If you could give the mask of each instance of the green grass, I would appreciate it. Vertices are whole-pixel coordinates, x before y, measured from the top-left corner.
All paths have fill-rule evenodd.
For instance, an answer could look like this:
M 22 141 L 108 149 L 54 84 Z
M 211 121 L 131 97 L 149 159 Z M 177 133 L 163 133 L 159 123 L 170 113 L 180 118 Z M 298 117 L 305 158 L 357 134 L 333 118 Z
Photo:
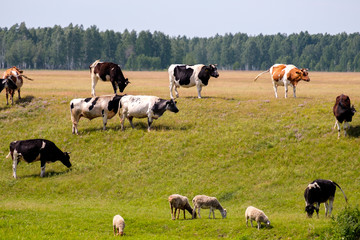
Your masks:
M 223 72 L 221 83 L 214 79 L 203 91 L 203 99 L 194 98 L 197 89 L 181 89 L 177 105 L 180 110 L 177 114 L 167 112 L 152 124 L 154 131 L 148 133 L 146 119 L 134 119 L 135 130 L 125 121 L 125 131 L 121 132 L 118 115 L 108 121 L 108 130 L 102 132 L 102 122 L 100 118 L 92 120 L 81 119 L 79 123 L 79 136 L 72 135 L 69 108 L 70 99 L 77 97 L 88 97 L 90 93 L 90 80 L 87 72 L 71 72 L 31 71 L 27 75 L 36 79 L 33 83 L 25 82 L 22 92 L 24 99 L 13 106 L 6 106 L 4 94 L 0 95 L 0 122 L 1 136 L 0 155 L 4 157 L 0 164 L 0 239 L 112 239 L 112 217 L 117 214 L 123 215 L 126 223 L 124 238 L 139 239 L 209 239 L 220 238 L 243 239 L 327 239 L 332 220 L 324 218 L 324 206 L 321 205 L 320 218 L 308 219 L 305 214 L 303 192 L 308 183 L 317 178 L 331 179 L 339 184 L 348 196 L 350 205 L 359 205 L 359 131 L 360 121 L 356 113 L 349 136 L 337 139 L 337 132 L 332 129 L 334 122 L 332 107 L 336 97 L 341 90 L 350 95 L 355 108 L 359 109 L 360 74 L 344 74 L 356 84 L 346 85 L 324 73 L 315 73 L 316 81 L 300 84 L 296 98 L 283 99 L 283 87 L 278 89 L 279 99 L 274 99 L 270 80 L 266 78 L 254 83 L 249 78 L 256 76 L 256 72 Z M 59 162 L 46 165 L 46 177 L 40 178 L 40 164 L 20 163 L 17 171 L 18 179 L 12 179 L 12 161 L 6 158 L 10 141 L 31 138 L 44 138 L 54 141 L 63 151 L 70 151 L 73 167 L 69 170 Z M 217 197 L 228 212 L 228 219 L 220 219 L 220 212 L 215 212 L 217 220 L 208 219 L 209 210 L 202 210 L 202 219 L 190 220 L 191 216 L 187 212 L 187 220 L 172 221 L 167 197 L 174 193 L 185 195 L 191 200 L 195 195 L 204 194 Z M 130 72 L 125 74 L 133 84 L 126 89 L 127 94 L 150 94 L 168 98 L 167 73 Z M 260 229 L 246 227 L 244 213 L 249 204 L 262 209 L 270 219 L 272 227 Z M 334 204 L 334 216 L 347 206 L 341 193 L 337 191 Z M 98 94 L 111 93 L 111 84 L 100 82 L 97 87 Z M 149 93 L 143 88 L 145 82 L 155 88 Z M 80 75 L 78 83 L 73 80 L 75 75 Z M 146 73 L 150 76 L 151 85 L 146 79 Z

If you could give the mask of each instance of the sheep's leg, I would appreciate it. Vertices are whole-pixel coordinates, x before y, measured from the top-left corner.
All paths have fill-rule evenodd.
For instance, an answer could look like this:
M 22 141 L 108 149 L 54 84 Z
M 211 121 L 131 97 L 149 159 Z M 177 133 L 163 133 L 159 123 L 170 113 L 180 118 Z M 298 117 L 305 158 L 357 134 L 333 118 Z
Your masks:
M 173 220 L 175 220 L 173 213 L 173 207 L 170 202 L 171 214 L 172 221 Z
M 257 222 L 258 230 L 260 230 L 260 229 L 261 224 L 260 221 Z
M 200 214 L 200 210 L 201 208 L 199 206 L 198 211 L 199 218 L 201 218 Z
M 251 222 L 254 220 L 250 219 L 251 227 L 253 227 L 253 223 Z
M 213 219 L 215 219 L 214 207 L 213 209 L 212 207 Z
M 248 228 L 248 217 L 246 217 L 246 225 Z
M 179 212 L 178 213 L 177 219 L 179 219 L 179 217 L 181 209 L 175 209 Z
M 116 231 L 116 226 L 114 224 L 113 228 L 114 236 L 116 236 L 117 230 Z
M 185 212 L 185 208 L 183 211 L 184 215 L 184 219 L 186 219 Z
M 211 219 L 211 215 L 212 209 L 210 206 L 209 215 L 209 219 Z

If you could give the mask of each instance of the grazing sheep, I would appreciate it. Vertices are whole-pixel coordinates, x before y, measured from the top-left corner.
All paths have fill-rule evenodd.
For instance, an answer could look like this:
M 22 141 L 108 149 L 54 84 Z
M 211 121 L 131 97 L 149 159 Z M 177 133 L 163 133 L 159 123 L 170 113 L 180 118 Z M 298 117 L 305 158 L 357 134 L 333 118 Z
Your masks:
M 117 235 L 121 235 L 121 237 L 124 233 L 123 232 L 125 227 L 125 223 L 123 218 L 119 215 L 115 215 L 113 219 L 113 228 L 114 234 L 115 236 Z
M 193 214 L 193 218 L 197 217 L 196 216 L 196 209 L 198 209 L 198 214 L 200 219 L 201 218 L 200 214 L 200 210 L 201 208 L 206 209 L 210 209 L 209 218 L 210 220 L 211 212 L 213 213 L 213 219 L 215 219 L 214 209 L 218 209 L 220 212 L 222 216 L 222 218 L 226 218 L 227 213 L 226 209 L 223 208 L 219 202 L 215 197 L 211 197 L 204 195 L 198 195 L 194 197 L 192 201 L 194 206 Z
M 184 214 L 184 219 L 186 219 L 185 214 L 185 210 L 187 210 L 192 216 L 193 214 L 193 210 L 190 205 L 187 197 L 177 194 L 173 194 L 168 197 L 169 204 L 170 204 L 172 220 L 175 220 L 176 216 L 176 211 L 179 210 L 178 213 L 177 219 L 179 219 L 180 210 L 183 210 Z M 175 212 L 173 214 L 173 208 L 175 208 Z M 196 217 L 196 212 L 195 215 Z
M 252 206 L 249 206 L 246 210 L 245 214 L 246 222 L 247 227 L 248 225 L 248 220 L 250 219 L 251 226 L 253 227 L 253 225 L 252 221 L 254 220 L 256 221 L 258 226 L 258 230 L 260 229 L 261 223 L 262 222 L 268 225 L 269 227 L 270 223 L 270 222 L 268 218 L 263 211 L 260 210 Z

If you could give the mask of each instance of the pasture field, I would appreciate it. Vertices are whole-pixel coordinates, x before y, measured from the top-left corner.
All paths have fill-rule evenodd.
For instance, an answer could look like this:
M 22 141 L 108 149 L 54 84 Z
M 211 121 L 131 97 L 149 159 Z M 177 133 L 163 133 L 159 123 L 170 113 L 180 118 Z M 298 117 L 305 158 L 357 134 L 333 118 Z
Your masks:
M 79 136 L 72 135 L 69 104 L 71 99 L 90 96 L 90 71 L 24 71 L 35 81 L 25 81 L 22 90 L 22 99 L 12 106 L 6 106 L 5 93 L 0 94 L 0 124 L 1 134 L 0 157 L 0 239 L 113 239 L 112 220 L 114 215 L 119 214 L 124 217 L 126 223 L 124 239 L 325 239 L 330 238 L 331 218 L 324 218 L 324 205 L 320 206 L 320 218 L 306 218 L 303 193 L 308 183 L 317 178 L 331 179 L 339 184 L 348 196 L 350 206 L 355 207 L 360 203 L 359 147 L 360 143 L 360 113 L 355 114 L 348 137 L 337 138 L 337 131 L 333 130 L 335 120 L 332 111 L 336 96 L 342 93 L 349 95 L 356 109 L 360 109 L 360 73 L 328 73 L 310 72 L 310 83 L 300 82 L 297 89 L 297 99 L 292 98 L 292 88 L 289 88 L 289 98 L 284 100 L 284 87 L 278 87 L 279 98 L 275 99 L 269 75 L 265 74 L 254 83 L 253 78 L 260 72 L 219 71 L 220 77 L 216 79 L 212 78 L 202 92 L 203 99 L 197 99 L 196 88 L 179 89 L 180 96 L 177 100 L 179 113 L 166 112 L 160 119 L 153 121 L 153 132 L 147 133 L 147 119 L 134 119 L 135 129 L 131 129 L 129 122 L 125 121 L 125 132 L 121 131 L 118 115 L 108 121 L 108 130 L 102 132 L 102 119 L 98 118 L 93 120 L 81 119 L 79 123 Z M 17 168 L 18 180 L 12 178 L 12 160 L 6 158 L 10 141 L 44 137 L 53 141 L 61 150 L 71 152 L 72 168 L 69 170 L 59 162 L 47 164 L 45 178 L 40 178 L 40 162 L 28 164 L 21 162 Z M 180 220 L 172 221 L 167 197 L 175 193 L 187 196 L 190 202 L 195 195 L 202 194 L 216 196 L 228 213 L 227 219 L 222 219 L 219 211 L 215 211 L 216 219 L 208 219 L 209 210 L 201 210 L 202 218 L 192 220 L 187 212 L 185 221 L 180 213 Z M 168 76 L 165 72 L 124 72 L 131 82 L 123 93 L 131 94 L 155 95 L 169 100 Z M 246 227 L 244 213 L 249 204 L 262 209 L 270 219 L 272 227 L 259 229 Z M 347 206 L 341 192 L 337 189 L 333 212 L 335 216 Z M 113 93 L 110 83 L 99 82 L 96 89 L 98 95 Z

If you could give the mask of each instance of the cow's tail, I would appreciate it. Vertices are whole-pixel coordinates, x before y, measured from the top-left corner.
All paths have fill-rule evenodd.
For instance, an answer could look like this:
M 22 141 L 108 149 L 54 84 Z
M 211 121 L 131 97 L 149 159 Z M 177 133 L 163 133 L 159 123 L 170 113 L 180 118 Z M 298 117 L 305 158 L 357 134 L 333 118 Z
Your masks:
M 18 75 L 25 78 L 28 80 L 29 80 L 33 81 L 34 80 L 30 78 L 25 75 L 21 74 L 22 75 Z
M 263 72 L 259 74 L 255 77 L 254 81 L 256 81 L 261 75 L 270 71 L 270 69 L 268 69 L 268 70 Z
M 94 62 L 89 66 L 91 72 L 91 69 L 95 67 L 100 61 L 100 59 L 99 59 Z
M 347 198 L 343 190 L 342 189 L 336 182 L 332 181 L 334 185 L 336 185 L 342 192 L 344 196 L 346 203 L 348 202 Z

